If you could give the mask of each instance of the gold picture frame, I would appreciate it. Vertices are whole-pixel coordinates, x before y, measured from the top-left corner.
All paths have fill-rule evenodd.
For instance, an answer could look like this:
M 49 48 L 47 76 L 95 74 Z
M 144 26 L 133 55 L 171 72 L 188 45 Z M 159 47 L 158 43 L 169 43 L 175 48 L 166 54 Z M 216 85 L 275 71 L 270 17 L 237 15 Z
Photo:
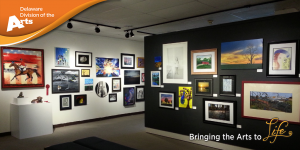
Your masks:
M 194 50 L 191 51 L 191 73 L 192 75 L 211 74 L 217 74 L 217 69 L 218 71 L 217 64 L 217 48 L 212 48 L 212 49 Z

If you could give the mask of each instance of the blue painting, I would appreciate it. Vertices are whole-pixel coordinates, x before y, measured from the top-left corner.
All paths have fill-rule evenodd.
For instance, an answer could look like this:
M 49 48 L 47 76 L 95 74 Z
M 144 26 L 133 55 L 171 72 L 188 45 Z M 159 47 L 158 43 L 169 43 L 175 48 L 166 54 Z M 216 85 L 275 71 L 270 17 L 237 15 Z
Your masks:
M 120 74 L 119 63 L 119 59 L 117 58 L 104 58 L 96 57 L 96 77 L 118 77 Z
M 69 67 L 69 49 L 67 48 L 60 48 L 56 47 L 55 50 L 55 67 Z
M 128 106 L 136 104 L 135 103 L 135 91 L 134 87 L 127 87 L 129 88 L 125 88 L 123 89 L 124 95 L 124 106 Z
M 161 56 L 156 56 L 158 57 L 154 57 L 155 67 L 159 68 L 160 66 L 161 68 L 162 62 Z

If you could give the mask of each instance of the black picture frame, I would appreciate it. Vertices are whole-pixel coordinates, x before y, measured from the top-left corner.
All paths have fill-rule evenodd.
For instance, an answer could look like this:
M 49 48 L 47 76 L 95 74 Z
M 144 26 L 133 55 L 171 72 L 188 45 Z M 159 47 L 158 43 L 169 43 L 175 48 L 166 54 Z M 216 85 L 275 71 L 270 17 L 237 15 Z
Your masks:
M 75 67 L 92 67 L 92 54 L 91 52 L 75 51 Z M 83 57 L 88 60 L 83 61 L 85 62 L 80 61 L 80 57 Z
M 86 94 L 82 94 L 80 95 L 74 95 L 74 106 L 80 106 L 87 105 L 87 95 Z
M 71 93 L 80 92 L 80 71 L 75 69 L 52 69 L 52 74 L 51 72 L 52 78 L 52 94 L 59 93 Z
M 220 75 L 220 96 L 236 96 L 236 76 L 234 75 Z M 230 86 L 225 86 L 228 84 L 230 84 Z
M 68 110 L 72 109 L 72 96 L 70 95 L 60 95 L 60 108 L 61 112 L 63 110 Z
M 121 69 L 135 69 L 135 54 L 133 54 L 121 53 Z
M 123 79 L 120 78 L 112 78 L 112 92 L 121 92 L 122 86 L 121 80 Z M 114 82 L 115 81 L 117 82 Z M 118 83 L 120 84 L 117 84 Z
M 164 91 L 159 91 L 159 98 L 158 96 L 159 102 L 159 108 L 169 109 L 173 109 L 171 110 L 175 109 L 176 101 L 177 101 L 176 98 L 178 95 L 177 96 L 176 92 Z M 167 97 L 163 97 L 163 94 L 169 95 L 167 94 L 171 95 L 172 104 L 170 105 L 169 103 L 171 102 L 166 103 L 168 104 L 163 104 L 164 99 L 167 99 L 165 98 Z M 167 98 L 169 102 L 170 100 L 170 98 L 171 97 Z
M 267 60 L 267 67 L 266 71 L 267 77 L 271 77 L 290 78 L 298 78 L 299 76 L 299 55 L 298 57 L 299 41 L 297 40 L 290 40 L 288 41 L 284 41 L 268 43 Z M 290 59 L 290 69 L 283 69 L 279 71 L 273 71 L 277 69 L 275 69 L 273 70 L 274 57 L 277 57 L 278 59 L 279 53 L 281 53 L 283 54 Z M 274 52 L 276 48 L 278 49 L 280 48 L 285 51 L 288 49 L 286 48 L 291 48 L 291 53 L 284 54 L 283 52 L 278 52 L 278 54 L 274 56 Z M 287 71 L 289 70 L 294 70 L 294 74 L 293 71 L 289 72 Z M 292 46 L 292 44 L 295 44 L 295 46 Z M 277 58 L 276 61 L 277 62 L 278 62 Z M 293 47 L 288 47 L 291 46 Z
M 81 77 L 90 77 L 90 69 L 81 69 Z M 85 71 L 88 70 L 88 74 L 87 74 L 82 71 Z
M 117 93 L 112 93 L 110 94 L 109 95 L 109 102 L 117 102 Z
M 145 92 L 145 87 L 143 86 L 136 86 L 135 91 L 136 89 L 136 102 L 144 101 L 145 99 L 144 100 Z
M 209 78 L 196 78 L 195 81 L 195 96 L 213 96 L 213 79 Z M 201 84 L 202 83 L 204 84 Z
M 140 70 L 124 70 L 124 85 L 140 84 L 140 77 L 141 73 L 140 75 Z
M 203 122 L 206 123 L 224 126 L 236 128 L 237 120 L 236 115 L 237 117 L 236 102 L 237 101 L 227 100 L 209 99 L 205 99 L 204 97 L 203 102 Z M 220 113 L 225 113 L 225 117 L 224 118 L 224 114 L 220 115 L 217 115 Z M 226 109 L 228 108 L 228 110 L 226 113 Z M 218 108 L 214 107 L 216 106 L 220 108 Z M 219 112 L 222 111 L 224 112 Z M 228 112 L 228 116 L 227 114 Z
M 135 87 L 124 87 L 123 90 L 123 105 L 126 106 L 131 106 L 135 105 L 136 98 L 135 97 L 136 93 L 135 95 Z

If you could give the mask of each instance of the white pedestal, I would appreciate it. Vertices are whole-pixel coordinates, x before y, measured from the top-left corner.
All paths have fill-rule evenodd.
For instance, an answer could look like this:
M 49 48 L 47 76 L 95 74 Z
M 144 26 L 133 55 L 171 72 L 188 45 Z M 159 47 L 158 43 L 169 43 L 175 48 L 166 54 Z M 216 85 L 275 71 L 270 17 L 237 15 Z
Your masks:
M 50 103 L 38 103 L 36 104 L 18 105 L 10 103 L 11 119 L 11 135 L 15 137 L 21 139 L 27 138 L 44 135 L 51 134 L 53 133 L 52 112 L 52 104 Z
M 14 98 L 12 102 L 13 103 L 18 105 L 31 104 L 31 102 L 30 98 L 25 97 L 23 98 Z

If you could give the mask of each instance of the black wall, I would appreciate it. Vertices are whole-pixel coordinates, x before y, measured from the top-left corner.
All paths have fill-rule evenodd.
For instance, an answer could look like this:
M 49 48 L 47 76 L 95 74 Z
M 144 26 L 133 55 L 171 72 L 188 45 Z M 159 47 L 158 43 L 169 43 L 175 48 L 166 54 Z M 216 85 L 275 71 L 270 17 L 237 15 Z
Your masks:
M 165 88 L 155 88 L 150 86 L 150 71 L 159 71 L 154 65 L 154 56 L 162 56 L 162 44 L 188 41 L 188 81 L 192 81 L 192 85 L 185 85 L 195 87 L 194 78 L 213 78 L 213 75 L 191 75 L 191 65 L 190 60 L 191 54 L 190 50 L 197 50 L 214 48 L 218 48 L 218 75 L 236 75 L 236 93 L 242 93 L 242 81 L 278 81 L 299 82 L 300 78 L 272 78 L 266 77 L 268 43 L 272 42 L 292 40 L 300 40 L 300 13 L 289 14 L 251 20 L 207 27 L 146 37 L 145 40 L 145 72 L 146 76 L 145 91 L 145 127 L 172 132 L 184 135 L 189 135 L 190 133 L 204 135 L 212 134 L 215 135 L 221 135 L 226 133 L 232 135 L 236 138 L 238 134 L 247 134 L 253 136 L 251 141 L 241 140 L 226 141 L 222 140 L 219 142 L 254 149 L 299 149 L 300 135 L 300 125 L 290 124 L 284 129 L 287 131 L 293 131 L 292 137 L 278 137 L 273 145 L 268 142 L 275 140 L 271 137 L 267 142 L 261 141 L 254 141 L 253 134 L 261 135 L 263 139 L 269 135 L 269 127 L 266 123 L 266 121 L 242 118 L 242 106 L 241 97 L 229 97 L 219 96 L 219 77 L 213 79 L 213 93 L 217 93 L 218 97 L 210 99 L 233 100 L 237 102 L 237 124 L 242 125 L 241 129 L 203 123 L 203 98 L 209 98 L 211 97 L 193 96 L 193 105 L 198 109 L 183 109 L 175 110 L 159 108 L 158 91 L 172 91 L 178 93 L 178 86 L 185 86 L 181 84 L 163 84 Z M 220 70 L 220 51 L 222 42 L 237 41 L 263 38 L 263 72 L 259 73 L 255 70 Z M 175 107 L 178 107 L 178 97 L 176 100 Z M 297 58 L 299 59 L 300 55 L 298 50 Z

